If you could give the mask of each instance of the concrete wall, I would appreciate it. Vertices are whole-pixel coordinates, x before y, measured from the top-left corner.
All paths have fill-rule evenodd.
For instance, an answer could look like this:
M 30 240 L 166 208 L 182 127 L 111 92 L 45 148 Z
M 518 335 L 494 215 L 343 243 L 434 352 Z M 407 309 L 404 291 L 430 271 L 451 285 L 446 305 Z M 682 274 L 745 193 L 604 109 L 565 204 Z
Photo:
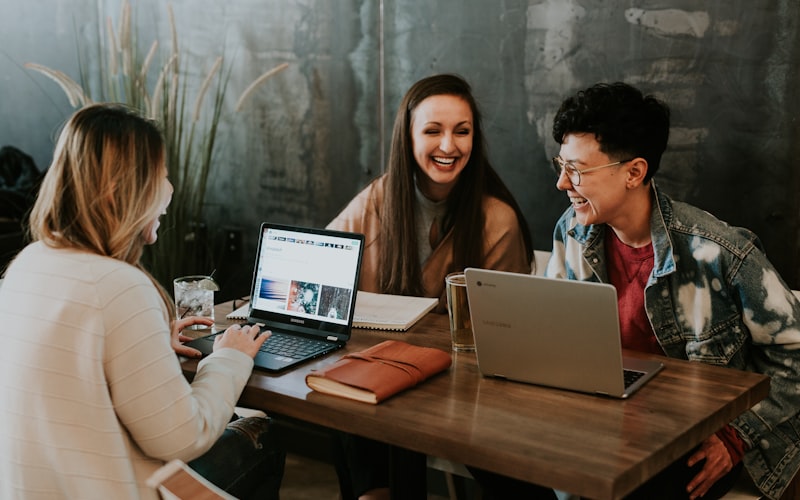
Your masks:
M 181 47 L 198 84 L 216 56 L 224 53 L 231 66 L 230 90 L 207 213 L 213 234 L 231 226 L 244 230 L 243 282 L 247 282 L 256 229 L 262 219 L 322 226 L 371 178 L 380 173 L 396 108 L 403 93 L 416 79 L 438 72 L 459 72 L 472 83 L 483 109 L 492 160 L 519 200 L 530 223 L 536 248 L 549 249 L 552 224 L 568 202 L 556 189 L 547 161 L 558 150 L 549 133 L 553 114 L 564 95 L 599 81 L 625 80 L 668 101 L 673 109 L 673 133 L 658 179 L 661 188 L 675 198 L 696 204 L 733 224 L 751 227 L 761 238 L 771 259 L 792 287 L 800 287 L 798 193 L 798 66 L 799 3 L 789 0 L 727 0 L 723 2 L 628 0 L 441 0 L 434 2 L 415 0 L 175 0 L 173 4 Z M 20 67 L 25 61 L 41 62 L 78 78 L 76 42 L 92 45 L 106 14 L 118 19 L 119 2 L 103 0 L 44 0 L 29 2 L 1 2 L 5 14 L 0 19 L 0 144 L 12 144 L 32 155 L 42 169 L 49 163 L 55 129 L 72 110 L 53 83 Z M 170 42 L 165 3 L 157 0 L 133 2 L 140 44 L 146 49 L 154 38 L 167 50 Z M 291 66 L 255 93 L 244 112 L 233 113 L 233 104 L 247 84 L 265 70 L 284 61 Z

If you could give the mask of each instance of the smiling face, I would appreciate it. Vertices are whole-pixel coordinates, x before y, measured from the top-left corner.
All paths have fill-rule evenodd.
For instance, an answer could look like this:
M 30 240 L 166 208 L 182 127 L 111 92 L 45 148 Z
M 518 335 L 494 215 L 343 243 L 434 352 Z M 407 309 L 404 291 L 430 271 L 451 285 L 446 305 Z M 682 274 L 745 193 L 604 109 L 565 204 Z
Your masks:
M 425 99 L 413 110 L 411 130 L 414 157 L 423 175 L 417 176 L 417 184 L 421 192 L 428 198 L 434 201 L 445 199 L 457 181 L 458 177 L 469 161 L 473 143 L 473 115 L 469 104 L 460 97 L 452 95 L 434 95 Z
M 558 189 L 566 192 L 574 209 L 579 223 L 583 225 L 600 224 L 607 223 L 613 227 L 622 219 L 626 218 L 626 202 L 628 198 L 628 175 L 629 163 L 622 164 L 581 174 L 580 186 L 574 186 L 563 170 L 556 183 Z M 563 140 L 559 155 L 563 160 L 570 162 L 579 170 L 583 170 L 617 161 L 600 151 L 600 145 L 594 134 L 588 133 L 566 134 Z

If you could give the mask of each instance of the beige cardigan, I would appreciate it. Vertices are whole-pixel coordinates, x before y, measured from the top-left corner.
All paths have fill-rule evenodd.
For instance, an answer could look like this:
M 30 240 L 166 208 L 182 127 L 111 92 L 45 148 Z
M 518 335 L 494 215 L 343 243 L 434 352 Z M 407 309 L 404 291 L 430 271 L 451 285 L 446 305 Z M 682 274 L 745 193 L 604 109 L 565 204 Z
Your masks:
M 359 289 L 372 292 L 381 292 L 378 288 L 378 265 L 381 245 L 380 236 L 380 220 L 379 211 L 383 203 L 385 175 L 374 181 L 357 195 L 339 215 L 327 227 L 331 229 L 362 233 L 366 236 L 362 268 L 359 283 Z M 529 274 L 531 270 L 530 258 L 526 254 L 524 239 L 514 209 L 497 198 L 486 196 L 483 201 L 485 217 L 484 236 L 484 251 L 485 259 L 481 267 L 491 269 Z M 424 295 L 430 297 L 439 297 L 438 312 L 446 312 L 446 300 L 444 284 L 444 278 L 453 261 L 453 249 L 452 230 L 444 237 L 425 262 L 422 269 Z
M 170 345 L 169 328 L 159 295 L 147 276 L 136 268 L 118 260 L 71 250 L 56 250 L 37 242 L 24 249 L 8 270 L 0 294 L 0 498 L 55 499 L 157 499 L 156 491 L 146 487 L 144 480 L 167 460 L 177 458 L 188 462 L 208 450 L 221 435 L 234 410 L 234 406 L 252 370 L 252 358 L 234 349 L 221 349 L 203 360 L 191 385 L 185 380 L 177 357 Z

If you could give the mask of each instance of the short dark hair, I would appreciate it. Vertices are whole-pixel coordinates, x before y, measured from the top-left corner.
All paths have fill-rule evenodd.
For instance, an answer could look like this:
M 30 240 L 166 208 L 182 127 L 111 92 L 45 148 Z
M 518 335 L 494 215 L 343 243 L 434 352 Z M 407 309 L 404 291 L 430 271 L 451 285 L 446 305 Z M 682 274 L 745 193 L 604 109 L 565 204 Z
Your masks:
M 658 170 L 661 158 L 668 142 L 670 123 L 670 112 L 667 105 L 651 95 L 645 95 L 639 90 L 624 82 L 596 84 L 564 100 L 555 117 L 553 125 L 553 137 L 557 143 L 561 144 L 565 136 L 571 133 L 594 133 L 600 145 L 600 150 L 614 160 L 623 160 L 636 157 L 643 157 L 648 162 L 648 171 L 644 180 L 648 183 Z

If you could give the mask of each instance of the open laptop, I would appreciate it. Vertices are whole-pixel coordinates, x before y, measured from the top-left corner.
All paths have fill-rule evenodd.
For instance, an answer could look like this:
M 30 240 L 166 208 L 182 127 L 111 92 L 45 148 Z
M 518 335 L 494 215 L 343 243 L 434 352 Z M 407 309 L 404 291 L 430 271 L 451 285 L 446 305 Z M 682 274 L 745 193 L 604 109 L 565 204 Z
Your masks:
M 270 330 L 273 334 L 264 344 L 254 360 L 256 367 L 270 371 L 279 371 L 342 348 L 350 338 L 355 307 L 356 292 L 363 252 L 364 238 L 361 234 L 267 223 L 262 223 L 253 274 L 248 323 L 261 325 L 261 331 Z M 212 352 L 214 337 L 222 332 L 216 333 L 187 343 L 207 355 Z
M 615 287 L 608 284 L 546 278 L 533 275 L 469 268 L 464 271 L 479 368 L 484 375 L 502 377 L 512 380 L 626 399 L 664 367 L 657 361 L 623 358 L 622 353 Z

